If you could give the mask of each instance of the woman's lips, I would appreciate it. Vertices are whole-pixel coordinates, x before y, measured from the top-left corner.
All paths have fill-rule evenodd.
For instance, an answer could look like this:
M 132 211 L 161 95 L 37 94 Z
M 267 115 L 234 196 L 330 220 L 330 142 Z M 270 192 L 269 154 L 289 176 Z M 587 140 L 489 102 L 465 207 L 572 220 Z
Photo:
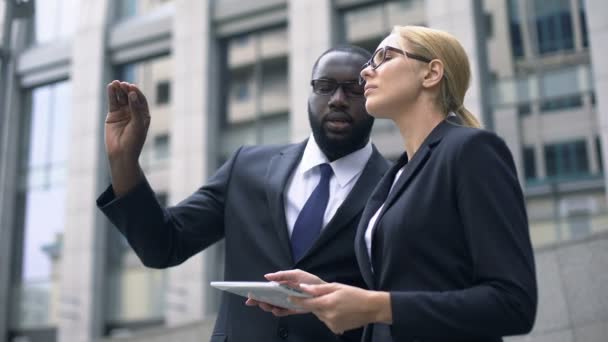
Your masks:
M 378 87 L 367 84 L 364 89 L 364 96 L 367 96 L 369 92 L 370 92 L 376 89 Z

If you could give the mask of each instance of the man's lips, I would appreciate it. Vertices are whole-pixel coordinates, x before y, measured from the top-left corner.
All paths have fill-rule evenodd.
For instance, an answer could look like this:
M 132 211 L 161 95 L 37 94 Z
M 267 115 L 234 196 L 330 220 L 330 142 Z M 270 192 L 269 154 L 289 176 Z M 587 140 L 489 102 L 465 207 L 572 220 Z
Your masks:
M 351 126 L 353 121 L 352 117 L 348 114 L 344 112 L 332 112 L 327 114 L 323 120 L 325 126 L 330 130 L 334 131 L 338 131 L 346 129 Z

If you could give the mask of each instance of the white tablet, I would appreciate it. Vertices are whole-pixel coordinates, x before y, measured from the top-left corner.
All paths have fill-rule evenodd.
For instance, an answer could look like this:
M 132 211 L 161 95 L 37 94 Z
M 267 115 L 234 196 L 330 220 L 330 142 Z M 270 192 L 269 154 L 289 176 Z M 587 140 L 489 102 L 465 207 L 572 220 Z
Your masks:
M 287 301 L 288 296 L 304 297 L 308 298 L 312 296 L 300 290 L 292 288 L 286 285 L 280 284 L 276 282 L 244 282 L 222 281 L 215 281 L 210 283 L 210 286 L 245 297 L 250 297 L 256 300 L 274 305 L 279 307 L 296 310 L 302 308 Z

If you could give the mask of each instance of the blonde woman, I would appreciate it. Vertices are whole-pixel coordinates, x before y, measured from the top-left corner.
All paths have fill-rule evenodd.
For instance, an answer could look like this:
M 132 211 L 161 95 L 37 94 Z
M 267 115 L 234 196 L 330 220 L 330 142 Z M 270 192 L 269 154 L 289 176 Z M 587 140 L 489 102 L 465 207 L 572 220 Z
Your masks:
M 537 294 L 533 253 L 530 241 L 524 200 L 511 154 L 504 142 L 494 134 L 480 128 L 479 122 L 463 105 L 470 78 L 470 68 L 467 56 L 461 44 L 450 34 L 425 27 L 397 27 L 382 42 L 360 74 L 365 86 L 366 109 L 376 117 L 394 120 L 404 141 L 404 154 L 376 188 L 362 215 L 355 242 L 358 264 L 369 290 L 336 283 L 325 283 L 314 275 L 297 270 L 267 274 L 267 279 L 293 284 L 314 295 L 311 299 L 292 298 L 294 302 L 313 313 L 337 334 L 365 325 L 364 341 L 502 341 L 502 336 L 528 333 L 533 326 L 537 303 Z M 262 308 L 278 316 L 294 314 L 290 311 L 258 303 Z

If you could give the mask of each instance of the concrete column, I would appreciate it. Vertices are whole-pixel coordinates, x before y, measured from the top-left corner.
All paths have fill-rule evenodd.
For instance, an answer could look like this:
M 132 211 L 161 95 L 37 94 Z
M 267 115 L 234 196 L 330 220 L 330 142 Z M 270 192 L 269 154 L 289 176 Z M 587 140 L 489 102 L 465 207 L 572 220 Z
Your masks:
M 311 89 L 310 84 L 312 67 L 318 56 L 332 45 L 332 0 L 288 0 L 289 58 L 289 66 L 290 116 L 291 142 L 300 141 L 310 135 L 310 128 L 307 109 L 307 100 Z
M 570 10 L 571 8 L 570 14 L 572 22 L 572 26 L 574 35 L 574 46 L 576 51 L 580 51 L 583 50 L 583 44 L 582 25 L 579 13 L 580 11 L 579 0 L 570 0 Z
M 538 54 L 537 37 L 536 26 L 527 19 L 534 17 L 533 4 L 525 0 L 517 0 L 517 7 L 519 19 L 520 20 L 521 36 L 524 46 L 524 53 L 525 59 L 529 61 L 535 59 Z
M 608 13 L 608 2 L 601 0 L 585 0 L 585 5 L 590 45 L 590 49 L 593 79 L 595 87 L 596 110 L 599 123 L 599 126 L 604 164 L 605 166 L 608 159 L 608 66 L 605 62 L 605 57 L 608 52 L 608 46 L 605 41 L 608 41 L 608 21 L 605 20 L 605 14 Z M 604 171 L 606 188 L 608 188 L 608 172 Z
M 494 130 L 504 139 L 512 154 L 515 162 L 520 182 L 524 188 L 525 185 L 524 163 L 522 151 L 520 122 L 517 109 L 513 107 L 506 107 L 504 108 L 496 108 L 494 114 Z
M 211 112 L 210 71 L 214 69 L 210 64 L 216 62 L 210 55 L 211 34 L 210 30 L 211 2 L 203 1 L 176 0 L 172 45 L 174 71 L 172 99 L 172 121 L 170 127 L 171 149 L 169 204 L 175 204 L 192 193 L 206 182 L 210 159 L 216 158 L 213 149 L 209 146 L 211 125 L 218 111 Z M 213 255 L 213 248 L 201 253 L 181 265 L 169 270 L 166 317 L 168 325 L 176 325 L 203 319 L 205 315 L 205 308 L 209 299 L 209 281 L 214 279 L 207 279 L 205 267 L 212 267 L 207 261 L 209 254 Z
M 104 301 L 102 295 L 104 286 L 105 244 L 106 232 L 101 214 L 96 208 L 94 200 L 101 191 L 101 186 L 107 184 L 105 155 L 103 151 L 103 124 L 105 116 L 105 87 L 108 69 L 105 51 L 106 33 L 106 22 L 109 12 L 109 0 L 102 0 L 91 2 L 81 2 L 80 7 L 77 29 L 74 35 L 71 70 L 72 108 L 70 115 L 69 152 L 66 214 L 61 266 L 58 335 L 58 342 L 79 341 L 93 341 L 102 334 Z
M 478 12 L 476 20 L 476 11 L 480 11 L 481 1 L 471 0 L 460 1 L 442 0 L 425 0 L 425 12 L 427 16 L 427 23 L 430 28 L 442 30 L 446 31 L 454 35 L 461 43 L 468 55 L 471 67 L 471 83 L 468 91 L 465 97 L 464 105 L 485 124 L 487 120 L 485 116 L 489 114 L 487 107 L 484 103 L 484 98 L 487 99 L 489 94 L 484 94 L 484 84 L 482 78 L 485 72 L 485 54 L 486 44 L 484 35 L 480 35 L 481 23 Z

